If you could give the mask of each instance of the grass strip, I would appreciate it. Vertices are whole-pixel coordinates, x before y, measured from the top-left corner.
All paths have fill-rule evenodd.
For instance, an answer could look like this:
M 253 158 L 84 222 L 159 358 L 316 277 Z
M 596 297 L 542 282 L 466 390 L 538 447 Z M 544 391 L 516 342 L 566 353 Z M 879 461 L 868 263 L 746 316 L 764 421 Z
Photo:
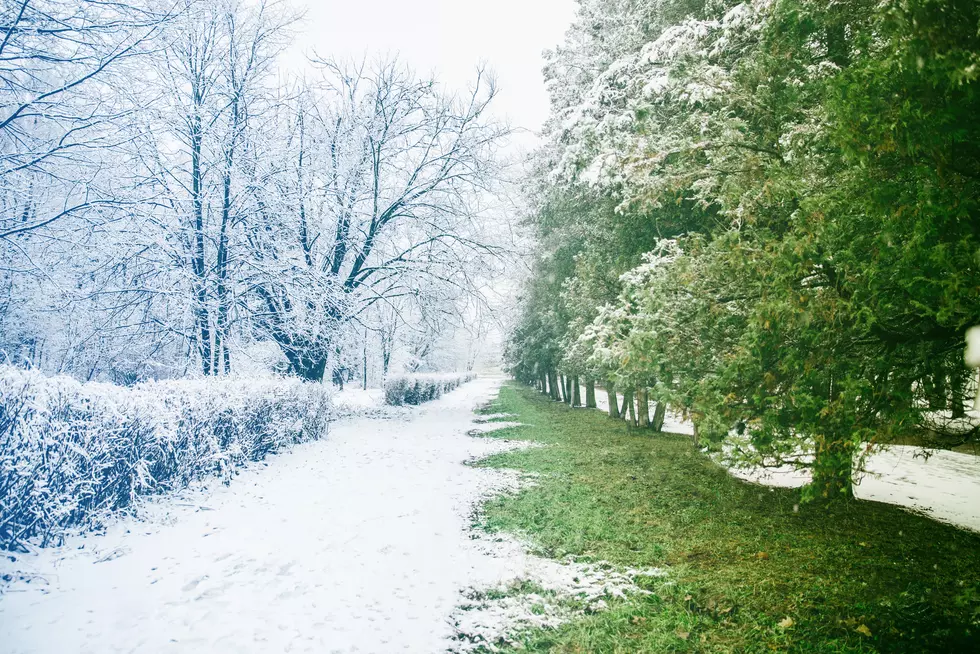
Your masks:
M 529 440 L 550 445 L 492 456 L 478 464 L 537 473 L 537 484 L 517 494 L 493 499 L 484 507 L 483 528 L 514 533 L 530 538 L 542 555 L 558 558 L 573 555 L 633 567 L 669 567 L 668 581 L 651 581 L 653 594 L 611 603 L 611 609 L 571 622 L 560 629 L 522 633 L 515 651 L 570 652 L 980 652 L 980 536 L 885 504 L 863 501 L 834 505 L 798 505 L 798 491 L 766 488 L 735 479 L 693 447 L 688 436 L 632 431 L 598 411 L 570 408 L 512 382 L 484 412 L 513 414 L 524 425 L 492 433 L 490 437 Z

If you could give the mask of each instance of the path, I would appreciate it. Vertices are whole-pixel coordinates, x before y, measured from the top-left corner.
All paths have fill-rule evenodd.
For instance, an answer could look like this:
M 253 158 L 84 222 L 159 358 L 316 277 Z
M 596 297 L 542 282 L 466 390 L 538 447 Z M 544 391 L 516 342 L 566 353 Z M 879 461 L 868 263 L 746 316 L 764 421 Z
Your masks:
M 327 440 L 300 446 L 244 471 L 232 484 L 155 503 L 150 521 L 121 521 L 105 535 L 73 540 L 66 546 L 5 563 L 1 571 L 33 569 L 38 577 L 30 584 L 16 584 L 0 598 L 0 649 L 7 654 L 26 652 L 441 652 L 454 632 L 448 618 L 460 600 L 459 590 L 474 583 L 494 584 L 521 574 L 521 557 L 504 560 L 487 555 L 468 535 L 470 510 L 481 497 L 513 482 L 506 474 L 461 465 L 462 461 L 508 447 L 507 443 L 464 436 L 472 426 L 472 410 L 495 395 L 502 379 L 481 378 L 416 411 L 406 421 L 359 419 L 335 426 Z

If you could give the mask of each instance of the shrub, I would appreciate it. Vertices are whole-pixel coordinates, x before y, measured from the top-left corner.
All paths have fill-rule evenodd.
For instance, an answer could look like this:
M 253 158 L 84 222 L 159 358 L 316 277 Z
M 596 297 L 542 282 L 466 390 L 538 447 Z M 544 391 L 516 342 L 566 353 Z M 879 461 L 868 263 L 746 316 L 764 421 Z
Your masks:
M 476 377 L 474 373 L 446 373 L 442 374 L 406 374 L 390 376 L 385 383 L 385 404 L 396 406 L 407 405 L 417 405 L 439 398 L 445 393 L 451 391 Z
M 128 388 L 105 383 L 82 383 L 64 376 L 47 378 L 37 372 L 0 365 L 0 549 L 23 549 L 28 540 L 42 546 L 60 543 L 69 527 L 96 528 L 109 513 L 128 508 L 136 497 L 182 488 L 194 481 L 215 475 L 226 480 L 245 462 L 259 460 L 287 445 L 319 438 L 326 434 L 330 407 L 328 391 L 321 385 L 281 379 L 245 380 L 212 379 L 151 382 Z

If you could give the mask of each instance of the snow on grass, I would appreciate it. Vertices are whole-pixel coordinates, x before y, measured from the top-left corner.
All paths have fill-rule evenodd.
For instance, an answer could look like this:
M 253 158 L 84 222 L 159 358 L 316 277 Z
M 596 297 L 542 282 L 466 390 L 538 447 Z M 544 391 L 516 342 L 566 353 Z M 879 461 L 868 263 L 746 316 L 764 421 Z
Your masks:
M 858 483 L 854 488 L 856 498 L 902 506 L 937 520 L 980 532 L 980 460 L 977 456 L 944 450 L 895 445 L 870 455 L 865 464 L 867 472 L 858 476 Z M 789 465 L 748 469 L 730 468 L 730 473 L 739 478 L 772 487 L 801 487 L 810 481 L 809 472 Z M 663 430 L 667 432 L 692 435 L 693 423 L 668 411 Z M 597 389 L 596 396 L 597 409 L 609 411 L 605 392 Z M 977 415 L 969 411 L 966 420 L 977 421 Z M 580 397 L 585 398 L 584 386 Z
M 940 521 L 980 532 L 980 459 L 974 455 L 912 446 L 890 446 L 884 450 L 871 454 L 865 462 L 866 472 L 858 475 L 854 491 L 857 498 L 902 506 Z M 729 469 L 734 476 L 763 485 L 781 487 L 801 487 L 810 481 L 809 470 L 795 470 L 791 465 L 777 468 Z
M 503 645 L 516 645 L 516 634 L 532 629 L 555 628 L 582 615 L 607 609 L 607 600 L 635 594 L 650 594 L 635 584 L 636 577 L 663 577 L 666 573 L 659 569 L 640 570 L 634 569 L 623 570 L 604 562 L 583 563 L 573 557 L 557 560 L 534 555 L 530 546 L 513 536 L 499 535 L 479 537 L 478 542 L 497 564 L 496 578 L 485 577 L 462 593 L 465 601 L 453 612 L 452 619 L 456 632 L 456 645 L 450 648 L 451 652 L 496 651 Z
M 506 413 L 493 413 L 491 414 L 480 414 L 474 421 L 475 423 L 480 424 L 490 422 L 503 420 L 507 418 L 514 417 L 514 414 Z
M 515 427 L 522 426 L 522 423 L 511 421 L 481 421 L 477 420 L 474 425 L 467 433 L 472 436 L 477 436 Z

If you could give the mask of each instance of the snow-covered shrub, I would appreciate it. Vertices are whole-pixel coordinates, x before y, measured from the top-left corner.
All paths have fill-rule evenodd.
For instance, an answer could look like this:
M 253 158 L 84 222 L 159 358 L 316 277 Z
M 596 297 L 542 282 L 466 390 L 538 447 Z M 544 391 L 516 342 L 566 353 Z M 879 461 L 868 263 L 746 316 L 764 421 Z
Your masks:
M 28 539 L 42 546 L 59 542 L 69 527 L 97 527 L 109 512 L 129 507 L 136 497 L 184 487 L 193 481 L 214 475 L 227 479 L 244 462 L 258 460 L 286 445 L 324 437 L 330 413 L 330 394 L 323 385 L 283 379 L 243 380 L 208 379 L 150 382 L 128 387 L 99 383 L 81 383 L 66 376 L 46 377 L 37 372 L 0 365 L 0 549 L 21 549 Z
M 444 374 L 409 374 L 393 375 L 388 378 L 384 386 L 386 404 L 395 406 L 408 405 L 416 405 L 433 400 L 469 381 L 477 376 L 472 373 L 446 373 Z

